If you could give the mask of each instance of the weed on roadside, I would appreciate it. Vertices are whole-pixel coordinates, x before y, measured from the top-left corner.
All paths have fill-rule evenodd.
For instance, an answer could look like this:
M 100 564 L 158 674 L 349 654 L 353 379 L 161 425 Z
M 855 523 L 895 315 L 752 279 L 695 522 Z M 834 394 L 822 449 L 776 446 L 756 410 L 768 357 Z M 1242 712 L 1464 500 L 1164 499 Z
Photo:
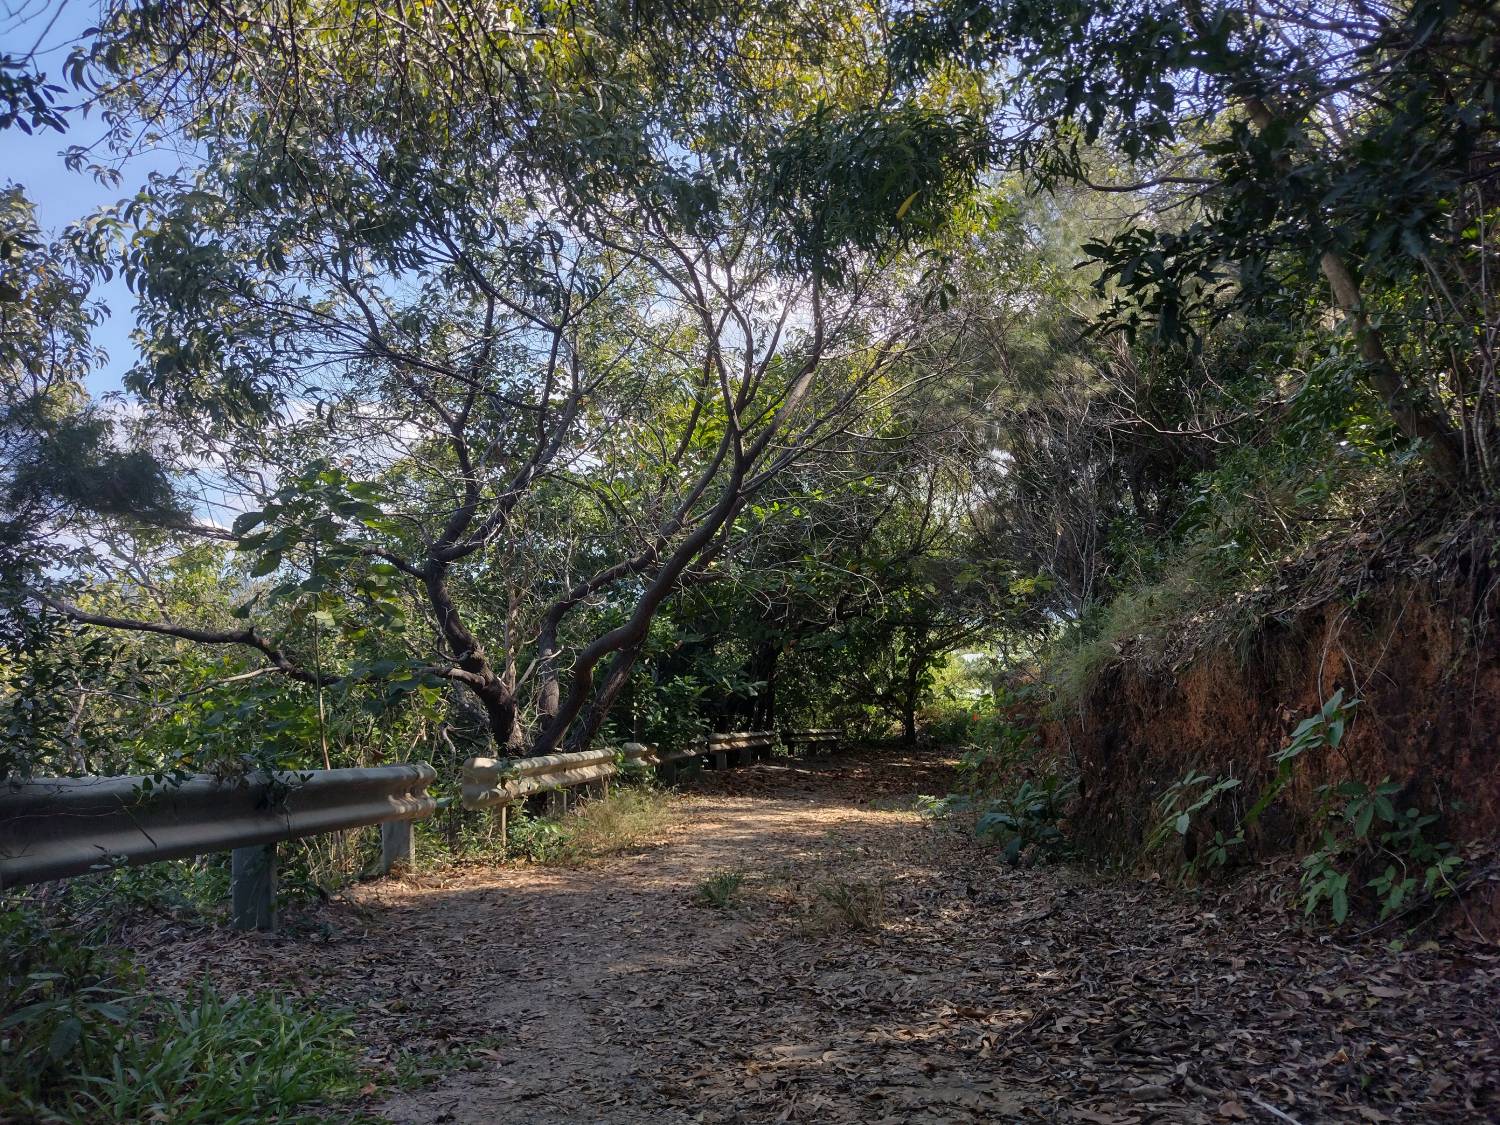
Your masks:
M 505 856 L 540 864 L 570 866 L 622 852 L 639 846 L 660 831 L 670 816 L 670 795 L 650 788 L 614 788 L 607 796 L 580 800 L 565 816 L 557 819 L 530 814 L 519 805 L 511 809 Z
M 802 921 L 802 929 L 811 936 L 844 930 L 871 934 L 880 930 L 884 924 L 885 904 L 885 890 L 879 883 L 861 880 L 835 880 L 815 884 Z
M 31 910 L 0 910 L 0 1120 L 91 1123 L 268 1121 L 297 1122 L 321 1119 L 310 1107 L 350 1097 L 357 1075 L 352 1041 L 343 1018 L 305 1010 L 275 995 L 225 996 L 209 986 L 180 1001 L 152 996 L 145 976 L 120 953 L 51 927 Z
M 606 797 L 581 802 L 575 811 L 563 819 L 558 861 L 564 863 L 584 861 L 622 852 L 638 846 L 661 830 L 669 818 L 670 798 L 661 792 L 642 788 L 625 789 L 617 788 Z
M 404 1050 L 397 1055 L 386 1082 L 397 1091 L 407 1092 L 424 1089 L 436 1085 L 449 1076 L 459 1072 L 480 1070 L 491 1062 L 502 1041 L 499 1037 L 488 1037 L 460 1044 L 454 1044 L 445 1052 L 425 1054 Z
M 559 861 L 563 850 L 564 836 L 562 821 L 529 813 L 523 805 L 518 804 L 509 809 L 508 830 L 499 856 L 546 864 Z
M 745 877 L 744 872 L 726 869 L 712 873 L 701 882 L 695 892 L 693 900 L 697 905 L 723 910 L 728 909 L 736 905 L 739 892 Z

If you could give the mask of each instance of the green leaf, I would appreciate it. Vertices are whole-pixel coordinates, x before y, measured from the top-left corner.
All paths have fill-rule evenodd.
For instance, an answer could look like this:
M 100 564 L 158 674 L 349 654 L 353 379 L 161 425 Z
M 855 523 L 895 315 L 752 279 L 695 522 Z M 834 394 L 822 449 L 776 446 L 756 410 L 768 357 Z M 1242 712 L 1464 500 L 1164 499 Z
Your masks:
M 1336 924 L 1341 924 L 1347 919 L 1349 905 L 1346 887 L 1341 884 L 1334 889 L 1330 902 L 1332 915 Z
M 70 1054 L 80 1041 L 83 1029 L 81 1021 L 76 1017 L 70 1016 L 61 1021 L 54 1030 L 49 1040 L 47 1050 L 48 1057 L 55 1062 L 60 1061 Z
M 239 515 L 235 520 L 232 526 L 232 532 L 237 537 L 242 537 L 259 524 L 265 519 L 265 513 L 258 511 L 248 511 Z
M 278 569 L 282 561 L 282 557 L 279 551 L 271 551 L 259 557 L 249 573 L 252 578 L 266 576 Z

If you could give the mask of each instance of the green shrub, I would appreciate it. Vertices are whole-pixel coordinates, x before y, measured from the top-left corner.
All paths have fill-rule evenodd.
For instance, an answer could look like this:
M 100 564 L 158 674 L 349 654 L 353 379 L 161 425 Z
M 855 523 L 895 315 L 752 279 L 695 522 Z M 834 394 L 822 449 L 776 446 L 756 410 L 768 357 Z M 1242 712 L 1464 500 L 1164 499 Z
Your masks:
M 33 910 L 0 910 L 0 1120 L 81 1123 L 314 1121 L 318 1115 L 300 1110 L 353 1092 L 355 1071 L 350 1040 L 340 1018 L 297 1012 L 290 1003 L 270 995 L 225 998 L 206 987 L 188 1004 L 151 997 L 141 972 L 124 957 L 74 934 L 51 929 Z
M 355 1070 L 343 1021 L 316 1013 L 298 1013 L 290 1003 L 273 995 L 224 998 L 207 986 L 189 1003 L 154 1003 L 149 1037 L 125 1035 L 116 1044 L 109 1072 L 81 1074 L 73 1100 L 82 1110 L 79 1120 L 131 1122 L 157 1120 L 192 1122 L 318 1121 L 317 1115 L 294 1111 L 352 1090 Z
M 134 866 L 118 866 L 80 876 L 48 892 L 54 901 L 65 903 L 68 917 L 77 924 L 104 929 L 140 911 L 168 912 L 179 919 L 209 923 L 221 922 L 227 915 L 230 892 L 230 854 L 226 852 Z M 356 828 L 283 842 L 278 847 L 278 894 L 284 907 L 327 899 L 369 870 L 379 855 L 379 833 L 375 828 Z
M 1399 808 L 1396 802 L 1404 786 L 1387 778 L 1374 788 L 1357 780 L 1323 788 L 1327 824 L 1320 847 L 1303 859 L 1301 882 L 1304 912 L 1309 918 L 1325 906 L 1336 925 L 1348 918 L 1352 901 L 1365 896 L 1378 910 L 1382 921 L 1419 903 L 1436 901 L 1453 895 L 1461 861 L 1449 842 L 1429 840 L 1427 832 L 1440 818 L 1415 807 Z M 1361 886 L 1354 882 L 1359 873 L 1378 872 Z
M 989 693 L 979 698 L 965 699 L 950 697 L 925 709 L 919 717 L 923 734 L 929 741 L 939 745 L 998 753 L 1028 749 L 1034 742 L 1034 732 L 1031 723 L 1036 703 L 1035 688 L 1029 685 L 1016 688 L 992 685 Z
M 561 820 L 535 815 L 527 811 L 523 804 L 517 803 L 511 807 L 508 818 L 508 830 L 505 845 L 507 855 L 537 863 L 546 863 L 559 857 L 565 837 Z
M 949 712 L 935 725 L 937 730 L 954 732 L 950 742 L 963 748 L 957 767 L 957 792 L 943 799 L 919 798 L 918 811 L 933 818 L 973 815 L 976 834 L 1001 844 L 1007 863 L 1018 863 L 1027 847 L 1049 852 L 1060 850 L 1065 843 L 1061 824 L 1068 799 L 1076 792 L 1076 780 L 1044 759 L 1043 747 L 1029 715 L 1030 688 L 1015 692 L 1002 690 L 994 701 L 975 702 L 960 712 Z
M 1204 812 L 1213 808 L 1221 797 L 1238 789 L 1241 783 L 1239 779 L 1228 777 L 1215 777 L 1193 770 L 1169 787 L 1155 802 L 1159 820 L 1143 846 L 1143 858 L 1159 851 L 1171 840 L 1181 841 L 1186 839 L 1194 821 Z M 1237 821 L 1229 837 L 1225 837 L 1222 831 L 1216 831 L 1214 842 L 1205 857 L 1205 866 L 1222 867 L 1227 863 L 1230 850 L 1244 844 L 1243 825 Z M 1185 865 L 1183 872 L 1185 878 L 1198 872 L 1199 864 L 1196 858 Z
M 1024 850 L 1031 846 L 1043 851 L 1058 851 L 1065 843 L 1061 826 L 1066 803 L 1076 790 L 1076 780 L 1053 773 L 1034 779 L 1023 779 L 1012 790 L 990 798 L 976 822 L 976 833 L 1002 844 L 1006 861 L 1013 865 L 1019 862 Z
M 1034 729 L 1004 716 L 982 716 L 974 725 L 973 743 L 960 757 L 957 772 L 960 788 L 971 796 L 982 797 L 1005 793 L 1014 787 L 1017 777 L 1033 765 L 1041 748 Z
M 956 746 L 968 744 L 974 733 L 974 728 L 980 720 L 980 712 L 977 706 L 949 703 L 942 706 L 927 709 L 920 718 L 922 734 L 931 742 L 939 746 Z
M 46 888 L 45 893 L 54 907 L 65 910 L 71 924 L 103 934 L 112 926 L 140 911 L 167 912 L 182 919 L 212 921 L 226 915 L 229 898 L 229 854 L 219 854 L 133 866 L 118 866 L 96 871 Z M 38 888 L 17 892 L 14 902 L 42 893 Z
M 22 909 L 0 911 L 0 1047 L 0 1104 L 8 1111 L 26 1113 L 74 1081 L 76 1075 L 107 1071 L 115 1046 L 123 1037 L 134 1010 L 130 999 L 142 986 L 140 975 L 124 958 L 108 955 L 92 945 L 56 937 L 34 911 Z
M 1387 778 L 1374 787 L 1354 778 L 1318 787 L 1322 802 L 1316 815 L 1322 826 L 1320 845 L 1301 859 L 1300 899 L 1307 918 L 1324 913 L 1338 926 L 1362 907 L 1378 911 L 1382 921 L 1425 903 L 1433 903 L 1457 893 L 1456 880 L 1462 863 L 1450 843 L 1428 838 L 1439 817 L 1413 806 L 1397 807 L 1404 785 Z M 1290 785 L 1297 764 L 1307 754 L 1338 749 L 1360 700 L 1347 700 L 1339 689 L 1315 713 L 1298 723 L 1286 745 L 1272 755 L 1276 772 L 1242 815 L 1224 806 L 1240 789 L 1240 780 L 1192 771 L 1167 789 L 1156 802 L 1159 820 L 1143 847 L 1143 859 L 1161 853 L 1169 841 L 1186 839 L 1194 823 L 1204 819 L 1216 824 L 1211 841 L 1206 838 L 1206 827 L 1200 827 L 1198 852 L 1180 868 L 1184 880 L 1227 865 L 1231 852 L 1244 845 L 1246 829 L 1254 825 Z
M 510 809 L 506 855 L 535 863 L 570 864 L 598 858 L 635 846 L 658 830 L 666 820 L 669 798 L 659 791 L 643 786 L 630 787 L 617 785 L 605 797 L 579 799 L 566 816 L 559 819 L 533 815 L 518 804 Z

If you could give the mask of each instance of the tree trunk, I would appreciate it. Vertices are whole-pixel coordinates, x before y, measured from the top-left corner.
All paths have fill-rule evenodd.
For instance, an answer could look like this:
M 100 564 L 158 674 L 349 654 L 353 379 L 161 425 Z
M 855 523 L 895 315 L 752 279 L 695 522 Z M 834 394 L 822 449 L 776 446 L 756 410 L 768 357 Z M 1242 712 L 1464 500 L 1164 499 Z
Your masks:
M 568 741 L 569 749 L 576 751 L 586 749 L 604 723 L 616 699 L 627 683 L 641 648 L 641 643 L 637 642 L 616 651 L 606 671 L 603 682 L 574 727 Z
M 1330 250 L 1321 254 L 1320 267 L 1333 292 L 1335 301 L 1353 330 L 1361 355 L 1368 367 L 1370 382 L 1381 397 L 1397 426 L 1406 437 L 1426 443 L 1430 460 L 1441 476 L 1450 483 L 1461 483 L 1467 475 L 1461 441 L 1446 418 L 1417 401 L 1387 352 L 1381 334 L 1365 313 L 1358 283 L 1342 257 Z
M 533 748 L 536 754 L 548 753 L 568 736 L 575 718 L 588 709 L 583 721 L 568 738 L 570 746 L 585 747 L 602 724 L 613 701 L 625 683 L 661 602 L 675 589 L 683 572 L 708 547 L 723 527 L 736 516 L 745 499 L 740 493 L 746 466 L 737 461 L 720 500 L 692 534 L 665 561 L 638 600 L 628 620 L 598 638 L 580 652 L 573 669 L 570 690 L 553 721 L 543 726 Z M 610 652 L 614 654 L 603 685 L 594 691 L 594 669 Z
M 765 672 L 765 687 L 762 694 L 759 720 L 755 729 L 766 730 L 774 730 L 776 725 L 776 673 L 780 650 L 779 646 L 771 645 Z
M 763 685 L 759 693 L 745 700 L 742 711 L 745 728 L 756 730 L 769 729 L 774 722 L 774 679 L 779 647 L 769 640 L 762 640 L 755 648 L 747 663 L 746 672 L 749 681 Z
M 555 635 L 545 633 L 538 641 L 538 665 L 540 678 L 536 701 L 538 725 L 544 728 L 556 717 L 560 700 L 560 688 L 556 664 L 558 649 Z
M 1366 314 L 1357 280 L 1343 257 L 1334 249 L 1326 246 L 1320 250 L 1320 270 L 1332 288 L 1335 302 L 1352 327 L 1360 352 L 1368 367 L 1370 383 L 1381 397 L 1396 426 L 1407 439 L 1426 441 L 1432 466 L 1447 483 L 1460 484 L 1467 478 L 1462 442 L 1445 415 L 1434 410 L 1410 388 L 1385 347 L 1383 336 Z M 1241 75 L 1245 92 L 1239 97 L 1256 129 L 1263 133 L 1275 123 L 1270 95 L 1260 74 Z M 1183 6 L 1197 35 L 1206 39 L 1212 36 L 1200 0 L 1190 0 Z M 1284 157 L 1276 162 L 1277 173 L 1290 173 L 1290 161 Z
M 512 748 L 519 744 L 520 729 L 516 721 L 517 716 L 514 698 L 496 677 L 482 686 L 467 685 L 479 700 L 484 709 L 492 738 L 498 747 Z
M 920 673 L 926 658 L 920 649 L 914 649 L 908 659 L 905 682 L 905 689 L 902 704 L 902 744 L 909 746 L 914 745 L 917 740 L 916 714 L 920 695 Z
M 455 663 L 473 678 L 464 682 L 484 708 L 493 741 L 500 747 L 509 747 L 517 736 L 517 713 L 514 694 L 494 671 L 482 647 L 463 622 L 446 586 L 447 565 L 436 559 L 430 559 L 423 573 L 424 584 L 444 640 L 452 650 Z

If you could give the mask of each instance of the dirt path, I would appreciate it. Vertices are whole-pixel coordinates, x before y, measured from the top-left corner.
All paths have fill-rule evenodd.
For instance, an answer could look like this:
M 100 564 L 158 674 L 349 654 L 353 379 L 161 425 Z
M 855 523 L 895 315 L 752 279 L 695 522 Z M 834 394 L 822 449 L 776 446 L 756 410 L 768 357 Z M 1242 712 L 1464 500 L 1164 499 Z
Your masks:
M 352 1008 L 371 1067 L 392 1077 L 367 1091 L 367 1108 L 395 1122 L 948 1122 L 1487 1121 L 1500 1119 L 1500 960 L 1493 948 L 1460 944 L 1396 954 L 1379 942 L 1346 945 L 1288 933 L 1284 916 L 1059 868 L 1012 870 L 962 835 L 933 828 L 909 810 L 912 793 L 943 791 L 948 779 L 931 759 L 854 757 L 791 769 L 766 767 L 704 779 L 658 842 L 584 869 L 488 868 L 373 883 L 320 913 L 318 934 L 271 940 L 155 929 L 135 936 L 158 978 L 182 985 L 205 974 L 236 987 L 272 987 Z M 729 869 L 744 874 L 730 910 L 694 903 L 706 878 Z

